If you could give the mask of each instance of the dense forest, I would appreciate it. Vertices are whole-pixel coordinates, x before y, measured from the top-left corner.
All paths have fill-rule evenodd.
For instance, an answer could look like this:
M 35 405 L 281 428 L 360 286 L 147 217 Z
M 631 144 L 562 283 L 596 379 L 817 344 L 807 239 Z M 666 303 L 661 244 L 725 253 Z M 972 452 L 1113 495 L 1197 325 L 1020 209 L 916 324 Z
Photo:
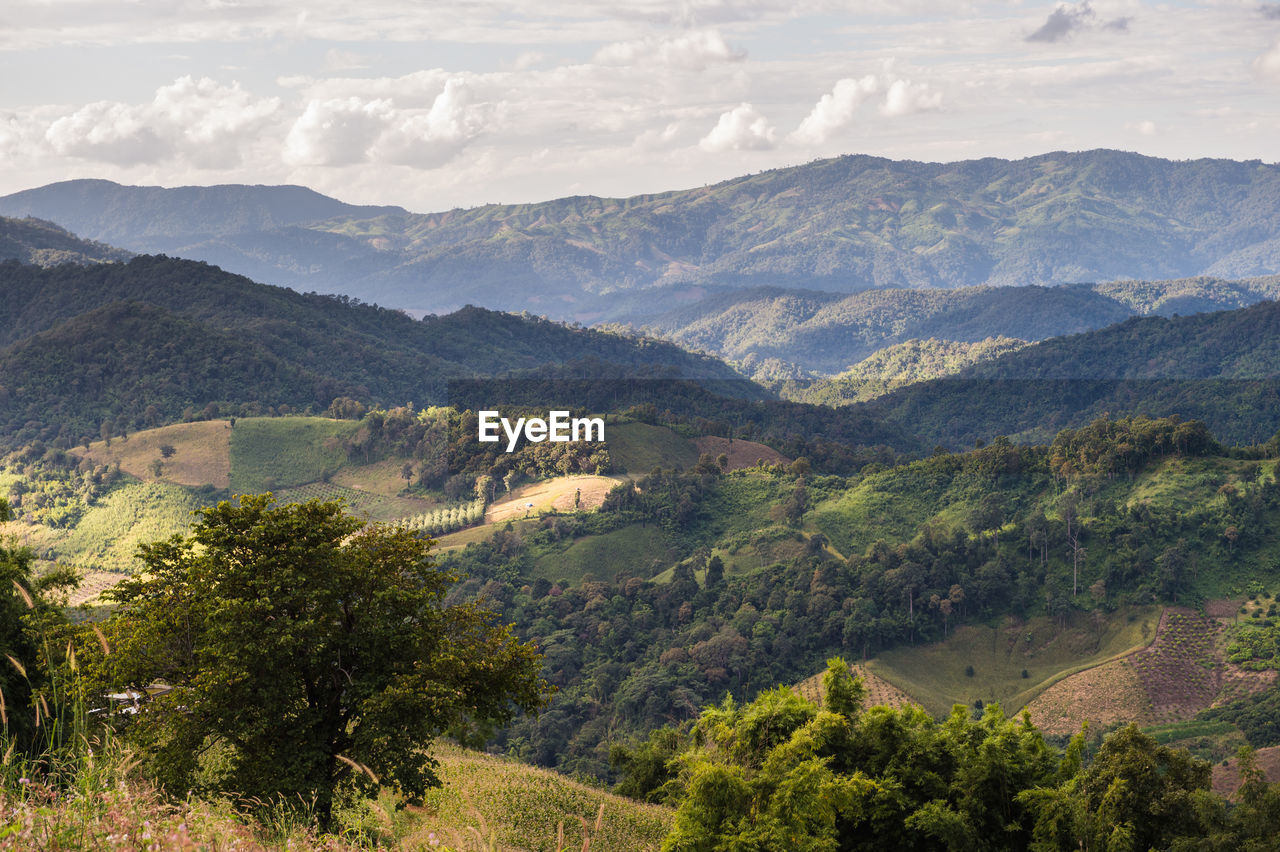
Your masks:
M 869 414 L 916 430 L 924 439 L 956 448 L 1003 434 L 1023 440 L 1046 440 L 1063 427 L 1080 425 L 1102 414 L 1176 415 L 1205 422 L 1215 435 L 1233 444 L 1265 442 L 1280 426 L 1276 377 L 1280 371 L 1280 304 L 1268 301 L 1245 309 L 1181 317 L 1133 318 L 1104 330 L 1048 340 L 964 369 L 954 376 L 906 387 L 860 406 Z
M 672 344 L 577 329 L 542 320 L 473 308 L 417 321 L 403 314 L 343 298 L 301 294 L 255 283 L 200 263 L 145 255 L 123 264 L 67 265 L 46 269 L 10 261 L 0 266 L 0 440 L 15 446 L 37 438 L 73 444 L 108 431 L 117 434 L 191 417 L 326 409 L 335 397 L 348 396 L 367 405 L 444 402 L 450 379 L 511 374 L 557 363 L 604 363 L 634 375 L 719 380 L 743 389 L 739 376 L 720 362 L 684 352 Z

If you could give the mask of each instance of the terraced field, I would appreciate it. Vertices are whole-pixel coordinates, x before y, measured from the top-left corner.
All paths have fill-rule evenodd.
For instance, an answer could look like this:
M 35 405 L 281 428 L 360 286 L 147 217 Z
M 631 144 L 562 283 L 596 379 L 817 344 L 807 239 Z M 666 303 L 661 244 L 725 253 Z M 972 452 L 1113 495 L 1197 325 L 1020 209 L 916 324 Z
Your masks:
M 1185 608 L 1165 608 L 1150 645 L 1122 659 L 1070 676 L 1046 690 L 1028 705 L 1033 721 L 1046 732 L 1064 734 L 1076 732 L 1085 721 L 1105 727 L 1114 723 L 1134 721 L 1142 725 L 1168 725 L 1192 719 L 1199 711 L 1266 690 L 1276 679 L 1276 671 L 1251 672 L 1226 661 L 1224 627 L 1238 613 L 1238 602 L 1209 602 L 1204 614 Z

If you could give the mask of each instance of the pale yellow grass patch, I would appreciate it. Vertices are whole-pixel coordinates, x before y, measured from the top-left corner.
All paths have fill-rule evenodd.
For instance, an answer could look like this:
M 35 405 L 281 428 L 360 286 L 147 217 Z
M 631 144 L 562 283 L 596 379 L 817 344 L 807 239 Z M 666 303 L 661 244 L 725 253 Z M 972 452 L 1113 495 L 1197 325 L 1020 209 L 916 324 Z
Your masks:
M 508 495 L 490 505 L 485 515 L 485 522 L 489 524 L 541 514 L 553 510 L 564 512 L 575 512 L 574 495 L 580 490 L 581 494 L 578 509 L 586 511 L 598 509 L 611 489 L 624 480 L 620 478 L 590 475 L 574 475 L 520 486 Z
M 219 489 L 229 488 L 230 461 L 229 444 L 231 426 L 225 419 L 172 425 L 131 434 L 127 440 L 113 438 L 108 447 L 104 441 L 93 442 L 87 452 L 81 447 L 73 448 L 68 452 L 82 457 L 86 455 L 97 464 L 119 464 L 122 470 L 145 482 L 157 479 L 152 470 L 153 461 L 161 458 L 162 468 L 159 479 L 186 486 L 210 485 Z M 176 450 L 169 459 L 162 459 L 160 447 L 167 444 Z

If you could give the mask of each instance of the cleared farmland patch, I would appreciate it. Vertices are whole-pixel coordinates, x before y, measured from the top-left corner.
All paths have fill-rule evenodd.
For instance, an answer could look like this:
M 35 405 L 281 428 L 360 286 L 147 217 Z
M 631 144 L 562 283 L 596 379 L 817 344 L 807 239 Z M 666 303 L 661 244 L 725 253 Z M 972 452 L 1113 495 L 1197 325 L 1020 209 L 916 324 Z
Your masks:
M 620 478 L 590 475 L 574 475 L 528 484 L 516 488 L 510 494 L 491 504 L 485 514 L 485 522 L 492 524 L 540 514 L 553 510 L 561 512 L 586 511 L 598 509 L 611 489 L 622 482 Z M 579 498 L 575 507 L 575 494 Z
M 1221 625 L 1215 620 L 1189 609 L 1171 607 L 1164 611 L 1153 643 L 1147 648 L 1133 655 L 1130 660 L 1146 694 L 1155 722 L 1181 721 L 1212 705 L 1219 692 L 1223 678 L 1222 660 L 1216 650 L 1216 641 Z
M 342 440 L 359 429 L 359 423 L 316 417 L 278 417 L 238 419 L 230 437 L 230 489 L 236 493 L 257 493 L 294 487 L 320 481 L 348 463 Z
M 82 447 L 69 450 L 72 455 L 86 456 L 98 464 L 120 464 L 120 469 L 144 481 L 157 479 L 153 466 L 157 459 L 161 464 L 159 479 L 176 484 L 190 486 L 212 485 L 215 489 L 227 489 L 230 485 L 230 438 L 232 431 L 227 420 L 215 420 L 171 425 L 132 434 L 126 439 L 114 438 L 108 446 L 106 441 L 93 442 L 87 451 Z M 171 447 L 172 453 L 166 458 L 162 452 L 163 447 Z
M 655 468 L 690 468 L 697 463 L 699 452 L 692 442 L 665 427 L 636 422 L 606 425 L 606 443 L 614 468 L 635 475 L 645 475 Z
M 756 466 L 758 462 L 789 464 L 791 460 L 769 446 L 757 442 L 713 436 L 705 436 L 694 439 L 693 443 L 699 454 L 706 453 L 718 458 L 722 453 L 728 457 L 728 470 L 735 470 Z

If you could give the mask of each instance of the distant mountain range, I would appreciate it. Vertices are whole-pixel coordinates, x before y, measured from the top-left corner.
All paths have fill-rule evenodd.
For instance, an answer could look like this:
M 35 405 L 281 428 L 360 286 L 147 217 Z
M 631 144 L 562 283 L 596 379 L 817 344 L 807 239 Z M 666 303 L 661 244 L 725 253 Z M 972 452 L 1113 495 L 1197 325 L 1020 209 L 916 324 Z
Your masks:
M 762 287 L 726 292 L 635 322 L 636 326 L 692 349 L 706 351 L 741 365 L 744 371 L 763 379 L 792 377 L 805 371 L 832 374 L 844 371 L 880 350 L 912 340 L 931 339 L 974 343 L 998 336 L 1033 341 L 1102 328 L 1133 316 L 1189 314 L 1243 307 L 1280 296 L 1280 275 L 1233 281 L 1204 277 L 1159 281 L 1127 281 L 1047 287 L 975 287 L 946 290 L 873 289 L 849 295 Z
M 774 287 L 851 293 L 873 288 L 952 288 L 980 285 L 1055 285 L 1069 282 L 1265 276 L 1280 270 L 1280 165 L 1222 160 L 1171 161 L 1115 151 L 1047 154 L 1018 161 L 987 159 L 937 165 L 852 155 L 734 179 L 714 186 L 621 199 L 578 198 L 416 215 L 394 207 L 355 207 L 298 187 L 127 188 L 104 181 L 71 181 L 0 197 L 0 214 L 47 218 L 84 236 L 135 251 L 160 251 L 211 262 L 270 283 L 351 296 L 417 312 L 445 311 L 467 303 L 589 321 L 642 318 L 716 294 L 712 288 Z

